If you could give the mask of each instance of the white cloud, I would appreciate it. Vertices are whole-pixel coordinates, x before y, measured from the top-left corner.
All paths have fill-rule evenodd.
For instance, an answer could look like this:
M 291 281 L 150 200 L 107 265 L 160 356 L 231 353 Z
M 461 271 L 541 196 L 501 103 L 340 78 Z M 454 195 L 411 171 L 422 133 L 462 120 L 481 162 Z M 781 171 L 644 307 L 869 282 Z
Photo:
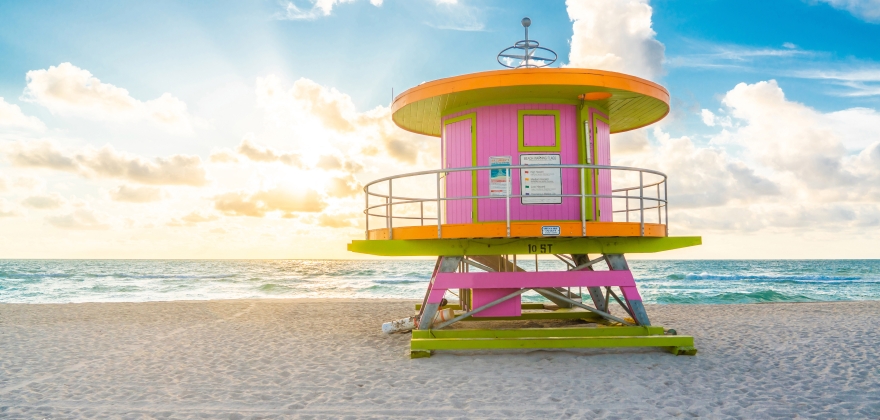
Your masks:
M 21 167 L 44 168 L 75 173 L 86 177 L 123 179 L 143 184 L 162 185 L 181 185 L 200 186 L 208 183 L 205 170 L 199 157 L 186 155 L 173 155 L 169 157 L 158 157 L 151 160 L 116 151 L 110 144 L 99 149 L 89 147 L 77 152 L 62 151 L 50 142 L 38 142 L 36 143 L 14 143 L 9 146 L 5 156 L 13 165 Z
M 102 230 L 109 229 L 110 225 L 104 221 L 108 216 L 88 208 L 79 208 L 67 214 L 47 217 L 46 220 L 52 226 L 64 229 L 79 230 Z
M 166 193 L 162 189 L 154 187 L 141 187 L 129 185 L 120 185 L 119 187 L 113 190 L 109 191 L 109 195 L 112 200 L 121 202 L 140 203 L 159 201 L 166 197 Z
M 11 206 L 9 202 L 4 199 L 0 199 L 0 218 L 11 217 L 17 217 L 22 215 L 21 212 L 15 209 Z
M 60 195 L 56 193 L 45 195 L 37 195 L 28 197 L 22 201 L 22 205 L 30 208 L 42 210 L 51 209 L 56 209 L 62 207 L 66 202 Z
M 270 75 L 264 78 L 257 78 L 257 105 L 265 111 L 267 120 L 274 125 L 289 127 L 293 133 L 303 141 L 298 144 L 298 152 L 313 154 L 343 154 L 347 156 L 371 156 L 384 155 L 405 163 L 414 164 L 421 158 L 436 160 L 435 139 L 407 132 L 396 126 L 391 119 L 391 108 L 380 106 L 365 112 L 358 112 L 351 98 L 335 89 L 322 86 L 308 79 L 298 79 L 290 88 L 278 77 Z M 424 156 L 423 152 L 431 151 L 431 156 Z
M 141 101 L 132 97 L 127 90 L 101 81 L 86 70 L 77 67 L 69 63 L 62 63 L 57 66 L 51 66 L 47 69 L 29 71 L 26 76 L 28 82 L 23 96 L 24 100 L 44 106 L 54 114 L 76 116 L 102 121 L 126 121 L 149 120 L 164 126 L 180 130 L 191 130 L 193 119 L 187 112 L 187 106 L 184 102 L 168 93 L 164 93 L 158 98 L 147 101 Z
M 825 3 L 834 8 L 847 11 L 856 17 L 867 22 L 874 23 L 880 23 L 880 1 L 876 0 L 810 0 L 812 4 L 821 3 Z
M 289 1 L 284 4 L 284 9 L 274 14 L 273 18 L 280 20 L 313 20 L 321 17 L 325 17 L 330 15 L 334 7 L 338 4 L 351 3 L 356 0 L 311 0 L 311 7 L 304 7 L 298 6 L 293 1 Z M 370 0 L 370 3 L 375 6 L 382 6 L 383 0 Z
M 205 213 L 198 211 L 194 211 L 179 218 L 175 218 L 166 224 L 167 226 L 176 227 L 188 227 L 195 226 L 200 223 L 211 222 L 219 219 L 219 217 L 213 214 Z
M 304 212 L 318 212 L 324 209 L 327 205 L 323 198 L 313 189 L 299 190 L 278 187 L 249 194 L 244 192 L 230 192 L 214 197 L 214 205 L 215 209 L 231 216 L 239 216 L 262 217 L 271 212 L 280 212 L 283 217 L 292 217 L 293 213 Z
M 302 159 L 300 155 L 296 153 L 291 153 L 279 152 L 271 148 L 258 145 L 254 143 L 254 135 L 248 134 L 242 141 L 236 149 L 237 153 L 244 156 L 253 161 L 260 162 L 280 162 L 292 166 L 302 166 Z
M 45 130 L 45 124 L 37 118 L 32 116 L 28 116 L 23 113 L 18 105 L 7 103 L 2 96 L 0 99 L 0 128 L 12 128 L 39 131 Z
M 719 116 L 707 109 L 702 109 L 700 113 L 701 118 L 704 124 L 708 126 L 713 127 L 717 125 L 724 127 L 732 127 L 732 122 L 730 116 Z
M 708 126 L 712 127 L 715 126 L 715 114 L 711 111 L 707 109 L 702 109 L 701 112 L 701 118 L 704 123 Z
M 647 0 L 610 1 L 566 0 L 568 14 L 573 23 L 573 32 L 568 66 L 621 72 L 653 80 L 663 74 L 664 45 L 655 39 L 656 34 L 652 28 L 652 9 Z

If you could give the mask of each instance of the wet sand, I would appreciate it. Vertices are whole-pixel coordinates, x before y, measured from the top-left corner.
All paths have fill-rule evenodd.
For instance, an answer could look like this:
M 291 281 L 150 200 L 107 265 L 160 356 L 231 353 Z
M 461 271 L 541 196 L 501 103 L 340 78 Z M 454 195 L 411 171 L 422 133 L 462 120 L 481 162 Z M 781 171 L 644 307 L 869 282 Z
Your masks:
M 323 300 L 241 300 L 186 302 L 55 304 L 0 304 L 0 418 L 120 417 L 125 418 L 292 418 L 388 417 L 529 418 L 657 418 L 668 417 L 749 418 L 794 417 L 845 418 L 880 418 L 880 302 L 731 305 L 647 305 L 652 322 L 694 336 L 699 353 L 696 357 L 676 356 L 654 349 L 440 353 L 428 359 L 408 359 L 408 335 L 382 335 L 380 323 L 409 315 L 413 301 Z

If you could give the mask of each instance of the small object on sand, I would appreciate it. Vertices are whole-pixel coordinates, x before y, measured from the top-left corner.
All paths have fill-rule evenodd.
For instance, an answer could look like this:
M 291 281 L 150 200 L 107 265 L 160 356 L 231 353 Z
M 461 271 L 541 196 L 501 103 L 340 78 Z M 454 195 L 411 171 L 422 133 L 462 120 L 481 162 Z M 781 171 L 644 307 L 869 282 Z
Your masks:
M 406 332 L 415 329 L 415 316 L 411 317 L 405 318 L 399 320 L 387 322 L 382 325 L 382 332 L 386 334 L 401 332 Z
M 447 308 L 438 311 L 434 318 L 432 325 L 447 321 L 454 318 L 455 316 L 453 309 Z

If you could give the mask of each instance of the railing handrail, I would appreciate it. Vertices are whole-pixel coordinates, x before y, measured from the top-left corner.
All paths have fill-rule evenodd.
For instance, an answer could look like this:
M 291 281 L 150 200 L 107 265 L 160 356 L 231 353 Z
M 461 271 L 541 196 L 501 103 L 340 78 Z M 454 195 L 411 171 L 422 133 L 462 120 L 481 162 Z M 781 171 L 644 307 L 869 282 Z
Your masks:
M 395 175 L 375 180 L 365 184 L 364 189 L 366 193 L 368 187 L 381 182 L 407 177 L 436 174 L 443 174 L 451 172 L 468 172 L 484 170 L 513 169 L 524 169 L 522 168 L 535 169 L 543 168 L 552 169 L 561 168 L 584 169 L 595 169 L 599 170 L 603 169 L 633 171 L 636 172 L 645 172 L 661 176 L 666 180 L 667 176 L 661 172 L 648 169 L 622 166 L 592 165 L 594 164 L 567 164 L 563 165 L 514 165 L 492 166 L 480 166 L 456 168 L 449 168 L 415 172 Z
M 408 220 L 420 220 L 423 227 L 426 220 L 437 221 L 437 238 L 442 238 L 442 203 L 454 200 L 490 200 L 505 199 L 506 211 L 507 236 L 509 237 L 511 220 L 510 209 L 510 199 L 539 198 L 580 199 L 582 231 L 582 235 L 587 236 L 587 221 L 596 217 L 597 202 L 592 218 L 587 216 L 586 200 L 611 199 L 623 199 L 627 204 L 624 210 L 611 210 L 610 214 L 625 213 L 627 223 L 631 212 L 639 212 L 640 235 L 645 236 L 645 210 L 657 209 L 658 223 L 667 226 L 668 236 L 668 214 L 667 177 L 664 173 L 649 169 L 624 166 L 585 164 L 541 164 L 539 165 L 513 165 L 481 166 L 437 169 L 393 175 L 371 181 L 363 187 L 366 201 L 363 212 L 366 217 L 367 240 L 369 237 L 369 217 L 384 218 L 389 240 L 392 239 L 393 220 L 397 219 Z M 562 169 L 577 169 L 580 174 L 579 194 L 544 194 L 536 195 L 512 194 L 513 180 L 513 169 L 523 176 L 522 169 L 559 169 L 561 177 Z M 508 171 L 505 194 L 444 197 L 441 191 L 441 179 L 446 178 L 452 173 L 489 171 L 502 170 Z M 639 182 L 637 186 L 627 187 L 610 190 L 611 194 L 587 194 L 585 174 L 587 170 L 594 171 L 625 171 L 638 173 Z M 393 180 L 418 177 L 436 175 L 436 197 L 424 198 L 393 196 Z M 411 215 L 406 211 L 406 215 L 394 216 L 393 206 L 420 204 L 420 217 Z M 425 217 L 425 202 L 436 203 L 436 217 Z M 370 191 L 371 187 L 388 182 L 387 194 Z M 645 184 L 644 173 L 661 177 L 660 181 Z M 645 196 L 645 188 L 656 187 L 656 197 Z M 370 205 L 370 197 L 378 197 L 382 199 L 380 204 Z M 371 210 L 385 208 L 385 214 L 373 214 Z M 639 200 L 639 206 L 631 208 L 630 200 Z M 638 195 L 629 195 L 632 190 L 639 190 Z M 646 207 L 647 202 L 657 202 L 654 206 Z M 666 217 L 661 217 L 661 209 L 665 210 Z M 660 199 L 661 184 L 664 194 Z M 626 195 L 613 194 L 626 191 Z M 596 182 L 594 177 L 591 183 Z

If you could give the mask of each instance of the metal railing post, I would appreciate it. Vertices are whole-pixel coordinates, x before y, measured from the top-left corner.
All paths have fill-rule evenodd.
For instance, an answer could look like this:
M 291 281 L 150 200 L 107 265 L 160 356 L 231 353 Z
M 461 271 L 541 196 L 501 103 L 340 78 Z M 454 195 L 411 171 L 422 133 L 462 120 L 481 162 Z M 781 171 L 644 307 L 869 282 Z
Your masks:
M 441 191 L 440 172 L 436 172 L 436 187 L 437 217 L 437 237 L 438 239 L 442 237 L 442 231 L 441 224 L 442 220 L 441 205 Z
M 369 216 L 370 218 L 369 211 L 369 194 L 368 187 L 364 187 L 365 195 L 365 240 L 369 240 Z
M 656 186 L 657 192 L 657 200 L 658 220 L 658 224 L 662 224 L 661 214 L 660 201 L 660 187 L 659 182 Z
M 506 237 L 511 237 L 510 218 L 510 193 L 512 182 L 512 170 L 508 169 L 508 180 L 506 189 L 505 194 L 506 192 Z
M 389 190 L 387 202 L 387 212 L 388 238 L 393 240 L 393 211 L 392 207 L 393 203 L 393 180 L 389 180 Z
M 664 217 L 666 229 L 665 229 L 667 238 L 669 234 L 668 211 L 668 194 L 667 181 L 665 177 L 664 178 L 663 182 L 664 186 L 664 209 L 665 217 Z
M 643 173 L 640 169 L 639 174 L 639 178 L 640 184 L 639 188 L 640 192 L 639 196 L 640 200 L 640 236 L 644 236 L 645 232 L 644 223 L 644 202 L 643 179 Z
M 580 175 L 581 197 L 581 208 L 582 230 L 582 236 L 586 236 L 586 222 L 587 218 L 586 213 L 586 204 L 585 187 L 586 189 L 585 180 L 585 174 L 584 169 L 582 166 L 580 169 Z
M 625 207 L 626 211 L 625 212 L 626 218 L 626 222 L 629 222 L 629 211 L 630 213 L 629 204 L 629 190 L 628 188 L 625 192 L 626 197 L 625 200 Z
M 420 201 L 420 222 L 421 226 L 424 226 L 424 201 Z

